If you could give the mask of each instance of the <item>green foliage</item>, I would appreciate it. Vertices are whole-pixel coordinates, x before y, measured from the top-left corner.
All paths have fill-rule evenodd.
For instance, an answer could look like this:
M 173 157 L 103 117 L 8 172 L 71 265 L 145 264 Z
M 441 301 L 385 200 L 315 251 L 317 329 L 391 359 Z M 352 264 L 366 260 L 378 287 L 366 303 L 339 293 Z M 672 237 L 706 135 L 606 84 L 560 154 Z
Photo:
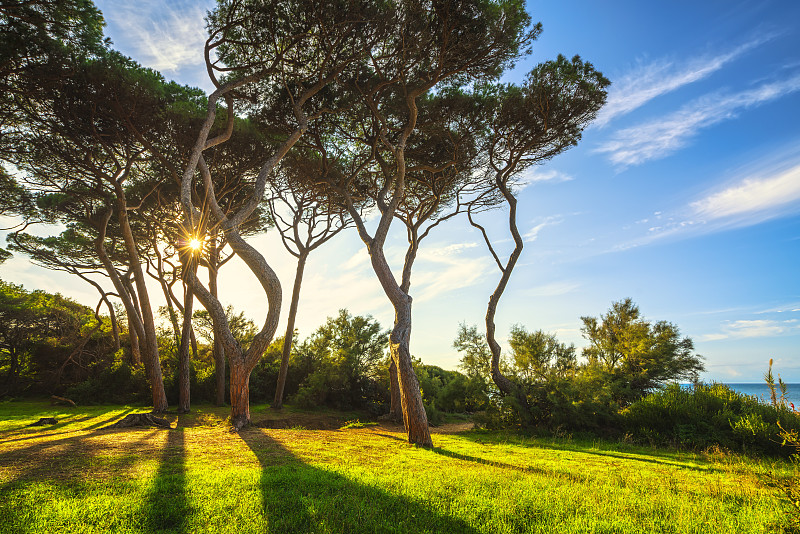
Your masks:
M 111 403 L 128 404 L 146 404 L 151 400 L 150 389 L 143 365 L 133 366 L 120 352 L 113 354 L 113 360 L 110 366 L 104 366 L 93 376 L 86 380 L 73 385 L 67 389 L 65 395 L 80 405 L 94 405 Z
M 614 392 L 616 401 L 624 405 L 641 398 L 647 393 L 668 382 L 680 380 L 695 381 L 704 368 L 700 356 L 693 353 L 694 348 L 692 340 L 687 337 L 681 338 L 679 329 L 674 324 L 663 321 L 652 323 L 642 318 L 638 307 L 629 298 L 612 304 L 611 310 L 599 317 L 582 317 L 584 336 L 591 345 L 583 350 L 583 356 L 587 358 L 589 366 L 603 369 L 610 381 L 619 383 Z
M 388 392 L 382 388 L 379 379 L 381 363 L 385 358 L 385 350 L 388 344 L 388 333 L 382 330 L 380 324 L 369 316 L 353 316 L 346 310 L 340 310 L 338 317 L 331 317 L 298 348 L 298 354 L 293 360 L 307 368 L 308 372 L 294 397 L 294 401 L 304 407 L 327 406 L 343 409 L 366 408 L 378 415 L 382 413 Z
M 658 444 L 673 444 L 700 449 L 716 445 L 730 449 L 769 454 L 781 454 L 782 450 L 776 439 L 781 427 L 791 430 L 800 430 L 800 418 L 790 410 L 761 404 L 756 398 L 739 393 L 722 384 L 697 385 L 689 389 L 672 384 L 632 404 L 621 412 L 621 419 L 625 430 L 639 439 Z
M 795 534 L 800 533 L 800 434 L 797 429 L 788 430 L 779 425 L 780 427 L 780 432 L 779 436 L 782 440 L 782 445 L 793 450 L 792 459 L 794 469 L 792 474 L 788 476 L 781 476 L 772 471 L 769 475 L 768 478 L 770 485 L 779 489 L 783 494 L 788 504 L 788 527 L 786 532 L 790 534 Z
M 250 319 L 246 317 L 243 311 L 236 313 L 232 305 L 228 305 L 225 310 L 226 318 L 232 334 L 234 338 L 241 346 L 245 347 L 249 345 L 258 330 L 256 324 Z M 213 344 L 214 336 L 213 323 L 210 315 L 205 309 L 197 310 L 193 313 L 193 326 L 197 334 L 209 344 Z
M 515 374 L 527 384 L 545 381 L 551 378 L 563 378 L 574 375 L 577 365 L 575 349 L 574 345 L 568 346 L 559 342 L 554 334 L 547 334 L 540 330 L 530 333 L 523 327 L 519 325 L 513 325 L 509 337 L 509 344 L 511 348 Z
M 444 416 L 440 412 L 456 413 L 475 412 L 486 409 L 489 402 L 486 382 L 478 375 L 467 376 L 456 371 L 448 371 L 436 366 L 423 364 L 417 360 L 412 363 L 419 382 L 424 404 L 428 413 L 441 420 Z
M 60 295 L 40 291 L 27 291 L 23 287 L 0 280 L 0 378 L 0 396 L 42 392 L 49 394 L 60 393 L 68 386 L 94 376 L 112 362 L 109 356 L 113 353 L 113 341 L 107 320 L 99 323 L 90 309 Z
M 490 377 L 491 352 L 484 336 L 479 333 L 476 326 L 467 327 L 465 323 L 461 323 L 455 340 L 452 346 L 459 352 L 463 354 L 458 367 L 470 377 L 480 377 L 487 381 Z

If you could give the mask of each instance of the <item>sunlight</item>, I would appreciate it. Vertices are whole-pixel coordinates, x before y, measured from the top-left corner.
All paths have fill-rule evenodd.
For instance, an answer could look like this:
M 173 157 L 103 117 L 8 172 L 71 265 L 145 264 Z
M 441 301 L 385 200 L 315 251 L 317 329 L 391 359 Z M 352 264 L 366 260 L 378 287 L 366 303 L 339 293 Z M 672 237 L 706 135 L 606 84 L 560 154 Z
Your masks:
M 189 248 L 190 248 L 194 251 L 199 251 L 202 247 L 202 242 L 196 238 L 192 238 L 189 243 Z

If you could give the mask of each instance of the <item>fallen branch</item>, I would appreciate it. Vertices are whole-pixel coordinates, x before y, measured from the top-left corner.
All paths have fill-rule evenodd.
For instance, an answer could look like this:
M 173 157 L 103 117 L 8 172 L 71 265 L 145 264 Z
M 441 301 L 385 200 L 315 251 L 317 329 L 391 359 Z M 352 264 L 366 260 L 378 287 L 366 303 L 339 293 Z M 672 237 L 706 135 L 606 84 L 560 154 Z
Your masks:
M 52 394 L 51 399 L 51 405 L 69 405 L 73 407 L 77 407 L 75 402 L 67 398 L 61 397 Z

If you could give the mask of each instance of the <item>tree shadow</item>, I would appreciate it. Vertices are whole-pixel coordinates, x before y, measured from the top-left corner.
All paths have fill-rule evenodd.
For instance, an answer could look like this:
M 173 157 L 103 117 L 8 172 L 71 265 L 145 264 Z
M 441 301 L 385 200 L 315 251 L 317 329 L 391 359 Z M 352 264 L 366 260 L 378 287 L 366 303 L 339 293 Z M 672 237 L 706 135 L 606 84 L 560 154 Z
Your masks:
M 583 482 L 585 477 L 575 474 L 533 466 L 529 466 L 517 465 L 483 458 L 466 455 L 438 447 L 435 447 L 429 450 L 440 455 L 465 461 L 468 461 L 502 469 L 508 469 L 526 473 L 537 474 L 564 479 L 573 482 Z
M 374 486 L 357 482 L 335 472 L 306 464 L 263 430 L 251 427 L 240 432 L 239 436 L 253 452 L 261 465 L 261 485 L 262 503 L 270 533 L 284 532 L 289 533 L 321 531 L 340 532 L 425 532 L 469 534 L 479 532 L 461 519 L 440 513 L 410 498 L 391 494 Z
M 144 503 L 141 512 L 143 518 L 145 532 L 168 532 L 183 533 L 188 532 L 186 521 L 190 511 L 186 490 L 186 471 L 185 460 L 186 454 L 184 428 L 178 426 L 167 431 L 167 440 L 162 450 L 159 466 Z
M 628 453 L 592 449 L 588 446 L 582 446 L 574 443 L 550 444 L 542 442 L 538 442 L 529 445 L 516 443 L 513 445 L 564 452 L 566 451 L 589 455 L 619 459 L 628 461 L 655 464 L 666 467 L 691 470 L 705 473 L 722 472 L 722 469 L 710 466 L 706 467 L 695 466 L 672 458 L 669 454 L 664 452 L 639 450 Z M 500 444 L 492 441 L 484 442 L 479 438 L 483 437 L 479 434 L 470 435 L 464 432 L 461 437 L 476 443 L 494 445 Z M 492 461 L 479 458 L 474 459 L 482 463 Z
M 23 433 L 24 435 L 20 437 L 14 437 L 1 441 L 0 444 L 23 441 L 40 438 L 73 433 L 83 431 L 90 431 L 111 423 L 116 420 L 121 418 L 135 410 L 135 408 L 130 408 L 109 418 L 104 419 L 89 426 L 75 429 L 56 432 L 53 430 L 61 430 L 68 425 L 72 425 L 95 419 L 102 416 L 103 414 L 85 416 L 75 419 L 76 415 L 61 419 L 56 425 L 46 427 L 31 427 L 27 425 L 17 428 L 9 430 L 4 433 L 10 436 L 18 436 Z
M 96 431 L 88 434 L 52 440 L 0 453 L 0 465 L 15 467 L 17 471 L 0 484 L 0 524 L 4 532 L 15 533 L 35 532 L 36 524 L 31 519 L 43 514 L 41 496 L 37 491 L 46 486 L 48 495 L 61 493 L 76 496 L 91 494 L 95 489 L 95 477 L 104 475 L 103 471 L 110 474 L 131 470 L 141 459 L 134 455 L 115 455 L 116 444 L 108 442 L 90 442 L 86 439 L 100 433 Z M 142 433 L 141 437 L 127 443 L 132 448 L 138 448 L 150 439 L 151 433 Z M 104 456 L 104 461 L 98 464 L 95 459 Z
M 118 414 L 98 422 L 91 425 L 81 430 L 93 430 L 105 426 L 114 422 L 115 421 L 124 417 L 135 410 L 137 408 L 130 408 Z

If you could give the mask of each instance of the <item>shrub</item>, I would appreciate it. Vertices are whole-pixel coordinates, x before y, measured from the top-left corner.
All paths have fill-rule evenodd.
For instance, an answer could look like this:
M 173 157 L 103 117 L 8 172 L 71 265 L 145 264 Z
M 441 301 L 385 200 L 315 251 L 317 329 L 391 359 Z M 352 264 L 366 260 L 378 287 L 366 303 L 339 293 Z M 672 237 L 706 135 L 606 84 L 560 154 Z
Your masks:
M 114 355 L 114 359 L 111 366 L 102 370 L 95 376 L 68 388 L 65 394 L 69 398 L 80 404 L 92 404 L 107 403 L 124 404 L 141 403 L 145 404 L 151 401 L 150 394 L 150 389 L 143 366 L 132 366 L 128 361 L 124 359 L 121 351 Z
M 736 392 L 725 385 L 716 383 L 709 385 L 697 385 L 690 389 L 683 388 L 676 384 L 672 384 L 634 403 L 620 413 L 624 429 L 635 437 L 658 444 L 672 444 L 696 448 L 702 448 L 717 445 L 732 449 L 776 455 L 782 453 L 780 445 L 774 437 L 779 433 L 781 427 L 792 430 L 800 430 L 800 418 L 790 410 L 781 407 L 777 408 L 760 403 L 756 398 Z

